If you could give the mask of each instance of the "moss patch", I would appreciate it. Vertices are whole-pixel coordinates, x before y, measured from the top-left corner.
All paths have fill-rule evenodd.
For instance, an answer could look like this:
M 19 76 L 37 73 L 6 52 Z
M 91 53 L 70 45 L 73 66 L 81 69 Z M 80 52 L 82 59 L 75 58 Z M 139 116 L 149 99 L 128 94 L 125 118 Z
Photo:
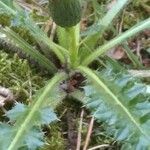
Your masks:
M 46 80 L 36 73 L 33 69 L 31 70 L 27 61 L 27 60 L 20 59 L 17 55 L 16 53 L 13 58 L 10 58 L 8 54 L 2 51 L 0 51 L 0 85 L 10 89 L 13 90 L 14 94 L 16 95 L 18 100 L 23 101 L 32 96 L 35 92 L 37 90 L 44 85 L 44 83 Z

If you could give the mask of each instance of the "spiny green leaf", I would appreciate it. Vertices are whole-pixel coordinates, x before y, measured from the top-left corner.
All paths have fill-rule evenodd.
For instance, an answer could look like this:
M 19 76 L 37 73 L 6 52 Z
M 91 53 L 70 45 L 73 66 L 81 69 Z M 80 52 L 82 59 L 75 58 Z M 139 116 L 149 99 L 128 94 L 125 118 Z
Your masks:
M 101 71 L 92 72 L 91 70 L 84 67 L 79 67 L 79 71 L 80 70 L 85 73 L 90 80 L 87 86 L 84 87 L 85 95 L 86 95 L 85 100 L 85 104 L 92 112 L 92 113 L 97 120 L 106 122 L 108 125 L 107 129 L 109 134 L 113 134 L 117 140 L 122 140 L 124 141 L 122 149 L 124 150 L 128 149 L 131 150 L 135 149 L 136 150 L 146 150 L 150 148 L 150 120 L 149 115 L 150 111 L 150 107 L 145 104 L 150 104 L 150 94 L 147 93 L 147 86 L 138 82 L 135 78 L 124 73 L 115 73 L 113 70 L 109 69 L 99 72 Z M 142 107 L 142 109 L 138 108 Z
M 33 36 L 39 41 L 41 41 L 49 47 L 50 49 L 51 50 L 56 54 L 63 64 L 65 61 L 65 55 L 68 55 L 68 51 L 64 48 L 57 44 L 51 41 L 39 27 L 35 25 L 33 21 L 28 18 L 25 20 L 24 19 L 24 24 L 30 31 Z
M 19 144 L 21 148 L 25 148 L 30 150 L 34 150 L 38 148 L 39 147 L 43 146 L 44 143 L 43 138 L 44 134 L 37 128 L 32 128 L 29 133 L 25 136 L 25 140 L 23 142 L 19 143 Z M 0 146 L 1 150 L 6 150 L 8 147 L 8 145 L 6 144 L 10 143 L 13 138 L 13 134 L 15 133 L 15 130 L 13 130 L 13 127 L 12 127 L 7 124 L 0 124 L 0 130 L 1 128 L 0 135 L 1 139 L 0 142 Z
M 18 44 L 19 46 L 22 50 L 24 52 L 32 58 L 38 61 L 38 63 L 39 63 L 44 67 L 50 71 L 51 73 L 56 71 L 56 68 L 52 62 L 50 61 L 43 55 L 37 50 L 35 49 L 23 39 L 19 36 L 13 31 L 9 28 L 4 28 L 6 29 L 1 29 L 0 31 L 5 33 L 8 37 L 9 38 Z
M 36 39 L 38 39 L 38 41 L 41 41 L 49 47 L 57 56 L 61 61 L 62 62 L 64 63 L 65 61 L 65 55 L 68 55 L 68 53 L 66 49 L 62 47 L 50 40 L 44 32 L 38 27 L 37 26 L 33 21 L 31 18 L 27 17 L 26 13 L 16 4 L 15 3 L 16 9 L 16 10 L 13 9 L 2 2 L 0 2 L 0 8 L 1 8 L 7 11 L 12 14 L 16 17 L 18 17 L 18 13 L 19 15 L 20 21 L 23 25 L 29 29 L 31 33 L 35 38 Z
M 27 134 L 27 137 L 26 135 L 24 145 L 30 150 L 36 150 L 38 148 L 43 146 L 44 145 L 43 136 L 44 138 L 44 133 L 41 133 L 43 132 L 37 129 L 33 128 L 34 129 L 30 130 L 29 134 Z
M 57 116 L 56 115 L 51 108 L 47 107 L 48 108 L 44 107 L 41 109 L 37 110 L 36 115 L 33 117 L 36 118 L 36 123 L 39 124 L 48 124 L 52 122 L 53 121 L 57 120 Z M 7 111 L 6 116 L 9 118 L 10 122 L 13 122 L 21 118 L 25 115 L 28 110 L 29 112 L 29 106 L 26 105 L 21 103 L 16 103 L 16 104 L 11 110 Z
M 38 119 L 35 120 L 35 124 L 38 124 L 36 125 L 41 124 L 39 125 L 50 124 L 52 122 L 57 120 L 57 117 L 53 110 L 51 108 L 47 107 L 48 108 L 44 108 L 40 110 L 38 110 L 34 117 Z
M 7 148 L 7 144 L 3 144 L 11 140 L 10 137 L 11 139 L 10 135 L 11 135 L 13 131 L 11 126 L 5 123 L 0 123 L 0 146 L 1 150 L 6 150 Z
M 11 110 L 7 111 L 5 115 L 8 117 L 11 122 L 16 121 L 19 117 L 23 115 L 23 113 L 27 110 L 27 106 L 21 103 L 16 103 L 15 105 Z
M 53 110 L 53 108 L 61 102 L 65 95 L 63 91 L 60 91 L 59 87 L 58 86 L 59 81 L 61 81 L 65 78 L 65 74 L 63 73 L 59 73 L 48 82 L 47 86 L 38 92 L 37 96 L 35 96 L 33 101 L 32 102 L 29 106 L 26 106 L 22 104 L 17 103 L 15 107 L 12 108 L 12 110 L 8 111 L 6 115 L 10 117 L 10 121 L 16 121 L 13 127 L 7 125 L 5 130 L 0 130 L 0 136 L 2 136 L 4 132 L 9 132 L 7 138 L 3 137 L 3 138 L 5 142 L 1 142 L 0 147 L 1 150 L 17 150 L 19 148 L 23 146 L 30 146 L 33 144 L 34 147 L 38 147 L 42 143 L 40 139 L 42 139 L 42 137 L 36 138 L 39 134 L 42 135 L 41 133 L 37 133 L 36 130 L 34 132 L 33 128 L 37 128 L 39 130 L 40 125 L 47 124 L 48 124 L 57 119 L 56 115 Z M 33 140 L 29 140 L 30 138 L 32 139 L 33 137 Z

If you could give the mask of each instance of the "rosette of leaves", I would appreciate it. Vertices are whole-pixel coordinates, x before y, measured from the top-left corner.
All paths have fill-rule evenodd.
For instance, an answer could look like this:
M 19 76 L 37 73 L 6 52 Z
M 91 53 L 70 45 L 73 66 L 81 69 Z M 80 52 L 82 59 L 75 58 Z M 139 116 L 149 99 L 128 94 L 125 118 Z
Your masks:
M 71 94 L 71 92 L 75 92 L 82 88 L 77 86 L 79 81 L 77 80 L 72 83 L 71 76 L 79 72 L 87 78 L 87 86 L 85 86 L 85 92 L 79 91 L 85 95 L 82 101 L 93 113 L 93 114 L 97 120 L 102 121 L 108 124 L 108 130 L 119 140 L 125 141 L 121 149 L 127 149 L 146 150 L 150 148 L 150 136 L 149 123 L 150 119 L 149 114 L 149 86 L 143 85 L 129 76 L 125 72 L 121 72 L 122 69 L 119 70 L 120 74 L 116 73 L 115 70 L 109 70 L 103 73 L 91 69 L 87 66 L 93 62 L 98 62 L 103 61 L 98 57 L 106 54 L 104 53 L 125 41 L 132 36 L 150 27 L 150 18 L 147 19 L 137 24 L 132 28 L 114 38 L 103 45 L 97 47 L 97 42 L 107 28 L 120 11 L 128 2 L 128 0 L 120 0 L 112 7 L 102 19 L 100 19 L 91 26 L 84 35 L 83 40 L 80 36 L 80 30 L 79 25 L 72 26 L 68 28 L 60 28 L 58 36 L 58 44 L 48 38 L 46 34 L 37 26 L 30 17 L 25 15 L 21 9 L 13 9 L 3 1 L 0 1 L 0 7 L 8 11 L 15 16 L 20 15 L 21 20 L 24 24 L 24 26 L 28 28 L 37 41 L 42 42 L 47 45 L 48 49 L 43 49 L 41 53 L 8 27 L 2 28 L 1 27 L 0 32 L 5 33 L 7 37 L 13 41 L 22 51 L 34 59 L 52 74 L 54 75 L 46 87 L 28 107 L 24 114 L 20 114 L 22 117 L 17 118 L 13 128 L 6 125 L 1 126 L 8 130 L 0 130 L 2 135 L 8 133 L 12 134 L 8 138 L 4 138 L 0 145 L 1 147 L 10 150 L 15 150 L 23 146 L 23 144 L 28 145 L 26 141 L 28 135 L 34 135 L 35 138 L 37 134 L 32 134 L 32 127 L 33 128 L 43 124 L 42 118 L 47 116 L 46 114 L 40 115 L 44 108 L 49 104 L 51 109 L 61 102 L 64 97 L 62 94 Z M 53 60 L 47 58 L 49 52 L 54 53 L 60 62 L 61 66 L 61 72 Z M 45 101 L 48 94 L 52 94 L 49 101 Z M 81 52 L 85 56 L 81 58 Z M 86 55 L 81 49 L 86 51 Z M 28 146 L 28 148 L 35 149 L 33 148 Z M 94 52 L 91 50 L 95 48 Z M 51 123 L 48 121 L 44 123 Z M 52 2 L 58 2 L 58 0 Z M 70 0 L 66 0 L 67 3 Z M 106 63 L 104 67 L 107 67 Z M 36 142 L 36 146 L 39 146 Z

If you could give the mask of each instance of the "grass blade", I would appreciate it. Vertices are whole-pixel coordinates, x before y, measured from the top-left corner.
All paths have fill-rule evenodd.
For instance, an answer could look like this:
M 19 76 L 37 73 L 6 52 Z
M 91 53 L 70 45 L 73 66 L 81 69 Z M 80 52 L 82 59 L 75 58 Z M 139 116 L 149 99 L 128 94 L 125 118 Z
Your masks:
M 93 48 L 97 41 L 102 35 L 108 27 L 112 22 L 113 20 L 123 8 L 129 1 L 130 0 L 118 0 L 114 6 L 109 10 L 105 16 L 92 26 L 91 26 L 89 30 L 91 30 L 90 33 L 92 34 L 88 35 L 85 39 L 82 40 L 84 41 L 81 41 L 81 45 L 84 42 L 85 43 L 91 48 Z
M 123 46 L 124 50 L 129 58 L 132 62 L 134 66 L 134 67 L 139 68 L 143 68 L 143 66 L 141 62 L 139 61 L 137 56 L 132 52 L 127 43 L 123 43 Z

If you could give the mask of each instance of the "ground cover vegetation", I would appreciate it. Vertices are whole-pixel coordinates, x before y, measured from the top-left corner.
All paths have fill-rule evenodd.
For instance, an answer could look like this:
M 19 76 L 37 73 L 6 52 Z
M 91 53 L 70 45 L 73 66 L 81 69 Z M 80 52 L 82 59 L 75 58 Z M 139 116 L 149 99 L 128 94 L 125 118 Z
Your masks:
M 150 32 L 150 20 L 149 15 L 150 9 L 148 0 L 141 1 L 139 0 L 107 0 L 54 0 L 44 1 L 40 0 L 36 1 L 32 0 L 0 0 L 0 104 L 1 110 L 0 137 L 0 149 L 5 150 L 32 149 L 30 150 L 40 149 L 44 150 L 51 149 L 92 150 L 96 149 L 123 150 L 150 150 L 150 90 L 149 81 L 150 52 L 149 48 L 150 42 L 149 38 Z

